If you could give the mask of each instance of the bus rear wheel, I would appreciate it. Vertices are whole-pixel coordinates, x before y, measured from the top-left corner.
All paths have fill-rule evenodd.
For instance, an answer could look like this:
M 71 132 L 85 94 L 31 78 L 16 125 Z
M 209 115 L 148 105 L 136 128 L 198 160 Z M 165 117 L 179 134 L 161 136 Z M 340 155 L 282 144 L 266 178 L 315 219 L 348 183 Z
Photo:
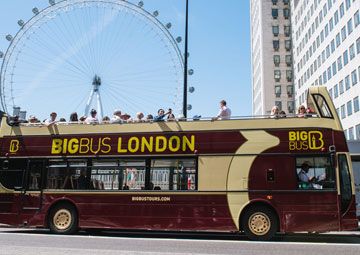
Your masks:
M 278 221 L 276 216 L 274 212 L 270 209 L 264 206 L 253 206 L 246 210 L 242 218 L 241 223 L 242 229 L 246 235 L 250 240 L 259 241 L 267 241 L 272 239 L 275 235 L 277 231 L 278 227 Z
M 60 204 L 52 208 L 49 215 L 49 227 L 51 232 L 55 234 L 72 234 L 78 231 L 78 218 L 77 213 L 74 207 L 70 205 L 66 204 Z

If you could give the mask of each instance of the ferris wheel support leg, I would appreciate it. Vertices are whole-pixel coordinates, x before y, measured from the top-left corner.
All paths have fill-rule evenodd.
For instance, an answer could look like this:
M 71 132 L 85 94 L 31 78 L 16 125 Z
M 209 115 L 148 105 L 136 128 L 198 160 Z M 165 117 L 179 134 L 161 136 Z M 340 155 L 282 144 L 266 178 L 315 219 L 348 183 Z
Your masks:
M 103 107 L 100 94 L 100 90 L 98 88 L 97 95 L 97 102 L 98 114 L 100 121 L 103 117 Z
M 91 90 L 91 92 L 88 100 L 86 104 L 84 115 L 87 116 L 88 116 L 90 108 L 91 103 L 93 99 L 94 94 L 94 90 Z

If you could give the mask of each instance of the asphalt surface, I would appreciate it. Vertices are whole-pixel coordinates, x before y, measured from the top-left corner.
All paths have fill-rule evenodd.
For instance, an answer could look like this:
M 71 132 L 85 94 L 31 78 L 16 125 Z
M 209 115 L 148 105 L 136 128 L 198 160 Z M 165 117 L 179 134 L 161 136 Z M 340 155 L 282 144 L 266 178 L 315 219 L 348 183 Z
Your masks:
M 277 255 L 284 254 L 288 255 L 297 254 L 301 255 L 318 254 L 335 254 L 356 255 L 360 254 L 360 231 L 340 233 L 334 233 L 318 235 L 310 234 L 297 234 L 282 236 L 277 236 L 275 240 L 271 242 L 250 242 L 243 236 L 239 235 L 212 233 L 186 233 L 152 232 L 107 232 L 95 233 L 81 232 L 76 235 L 70 236 L 52 235 L 46 230 L 0 228 L 0 255 L 49 255 L 86 255 L 99 254 L 103 255 L 118 254 L 125 254 L 129 255 L 136 254 L 144 255 L 163 254 L 245 254 L 249 255 L 256 254 L 272 254 Z

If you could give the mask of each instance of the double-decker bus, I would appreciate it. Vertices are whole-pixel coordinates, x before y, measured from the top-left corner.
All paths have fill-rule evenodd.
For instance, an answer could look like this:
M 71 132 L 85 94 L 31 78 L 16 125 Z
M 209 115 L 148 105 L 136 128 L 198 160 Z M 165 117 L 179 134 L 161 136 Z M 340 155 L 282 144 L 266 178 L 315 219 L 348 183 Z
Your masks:
M 70 234 L 82 229 L 103 229 L 244 232 L 251 240 L 269 240 L 278 232 L 284 233 L 301 231 L 316 232 L 352 230 L 357 228 L 353 177 L 348 150 L 343 131 L 335 109 L 324 87 L 309 88 L 307 104 L 315 113 L 299 117 L 294 116 L 238 119 L 215 121 L 206 120 L 123 124 L 84 125 L 78 124 L 39 126 L 28 124 L 10 126 L 5 115 L 2 119 L 0 131 L 0 223 L 11 225 L 49 228 L 54 233 Z

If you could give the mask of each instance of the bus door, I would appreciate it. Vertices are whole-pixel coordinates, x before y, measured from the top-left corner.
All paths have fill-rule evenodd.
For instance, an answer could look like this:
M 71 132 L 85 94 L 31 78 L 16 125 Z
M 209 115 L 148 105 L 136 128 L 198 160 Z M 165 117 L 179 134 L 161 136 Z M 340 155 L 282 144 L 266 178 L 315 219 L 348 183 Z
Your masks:
M 356 217 L 356 210 L 352 183 L 351 172 L 349 166 L 348 159 L 346 154 L 338 154 L 339 177 L 340 193 L 339 200 L 339 204 L 341 219 L 341 230 L 352 229 L 356 229 L 358 224 Z
M 42 187 L 45 164 L 44 160 L 29 160 L 28 165 L 27 172 L 25 180 L 25 183 L 22 195 L 22 214 L 32 214 L 36 211 L 41 210 L 42 200 Z

